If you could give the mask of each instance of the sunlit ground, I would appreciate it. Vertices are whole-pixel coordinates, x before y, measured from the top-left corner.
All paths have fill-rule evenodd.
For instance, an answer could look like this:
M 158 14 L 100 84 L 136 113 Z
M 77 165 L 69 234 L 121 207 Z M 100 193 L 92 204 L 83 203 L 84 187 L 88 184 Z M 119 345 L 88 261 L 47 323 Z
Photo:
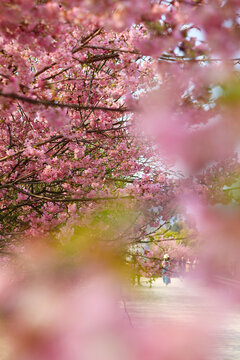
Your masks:
M 172 321 L 183 321 L 190 322 L 199 319 L 202 314 L 206 314 L 214 320 L 215 316 L 218 317 L 218 309 L 216 306 L 216 299 L 209 294 L 209 290 L 203 288 L 178 279 L 172 279 L 172 283 L 166 287 L 163 283 L 161 277 L 153 283 L 151 289 L 145 279 L 141 279 L 141 286 L 136 288 L 138 296 L 136 299 L 128 302 L 127 306 L 133 322 L 137 319 L 147 317 L 151 321 L 159 322 L 164 319 Z M 219 339 L 218 346 L 219 359 L 226 360 L 240 360 L 240 308 L 233 308 L 226 310 L 226 314 L 222 320 L 216 326 Z

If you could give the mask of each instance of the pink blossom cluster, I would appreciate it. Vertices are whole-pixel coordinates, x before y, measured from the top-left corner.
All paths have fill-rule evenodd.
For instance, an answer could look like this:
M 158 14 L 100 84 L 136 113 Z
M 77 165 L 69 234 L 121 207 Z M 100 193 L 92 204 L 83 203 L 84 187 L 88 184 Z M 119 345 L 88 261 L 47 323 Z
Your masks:
M 104 29 L 101 24 L 102 10 L 106 9 L 107 3 L 99 11 L 99 20 L 90 3 L 71 1 L 67 3 L 29 0 L 30 1 L 2 1 L 0 7 L 1 13 L 0 22 L 2 49 L 0 56 L 0 76 L 1 116 L 3 120 L 0 125 L 1 197 L 1 238 L 10 240 L 23 232 L 29 235 L 35 235 L 36 231 L 45 232 L 56 228 L 70 219 L 69 205 L 74 204 L 80 214 L 100 201 L 114 200 L 118 198 L 132 198 L 134 202 L 143 199 L 142 208 L 148 203 L 148 208 L 152 208 L 152 204 L 159 196 L 162 204 L 166 202 L 167 194 L 162 197 L 166 184 L 158 184 L 156 172 L 150 165 L 153 155 L 151 148 L 146 141 L 135 137 L 133 115 L 127 108 L 127 99 L 131 93 L 146 89 L 152 84 L 152 69 L 145 73 L 145 64 L 135 61 L 138 57 L 134 47 L 135 30 L 125 30 L 119 33 L 109 28 Z M 124 50 L 119 52 L 115 48 Z

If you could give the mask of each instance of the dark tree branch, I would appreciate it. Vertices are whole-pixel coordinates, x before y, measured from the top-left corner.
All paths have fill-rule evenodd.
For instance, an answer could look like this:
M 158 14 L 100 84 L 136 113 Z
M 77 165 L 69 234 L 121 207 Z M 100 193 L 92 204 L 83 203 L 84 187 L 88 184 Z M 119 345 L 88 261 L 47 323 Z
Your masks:
M 45 100 L 39 100 L 27 97 L 13 93 L 4 93 L 0 92 L 0 96 L 3 97 L 28 103 L 35 105 L 41 105 L 46 106 L 72 109 L 77 111 L 84 110 L 95 110 L 111 112 L 116 112 L 120 113 L 131 112 L 134 110 L 132 109 L 128 109 L 124 107 L 115 108 L 100 106 L 93 106 L 89 105 L 87 106 L 74 104 L 72 103 L 62 103 L 53 101 Z

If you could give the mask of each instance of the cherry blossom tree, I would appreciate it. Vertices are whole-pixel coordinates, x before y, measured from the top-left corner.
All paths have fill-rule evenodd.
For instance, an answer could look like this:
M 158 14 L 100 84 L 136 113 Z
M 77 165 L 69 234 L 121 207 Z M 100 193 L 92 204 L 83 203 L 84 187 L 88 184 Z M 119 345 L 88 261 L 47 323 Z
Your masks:
M 37 240 L 42 233 L 59 232 L 62 237 L 53 250 L 48 244 L 45 251 L 32 242 L 32 250 L 16 248 L 24 253 L 20 264 L 7 265 L 1 276 L 0 291 L 0 308 L 4 316 L 3 323 L 12 352 L 8 358 L 33 359 L 78 359 L 115 358 L 119 347 L 125 351 L 119 358 L 136 359 L 212 359 L 205 322 L 202 331 L 200 318 L 197 327 L 175 326 L 174 331 L 170 324 L 150 331 L 134 331 L 126 310 L 124 317 L 115 307 L 121 297 L 113 285 L 112 275 L 120 261 L 124 262 L 130 243 L 141 242 L 148 233 L 146 223 L 155 230 L 178 213 L 195 229 L 198 249 L 200 277 L 212 285 L 217 285 L 218 299 L 239 301 L 239 200 L 232 192 L 239 182 L 239 100 L 240 92 L 239 69 L 239 16 L 240 4 L 238 0 L 118 0 L 68 0 L 2 0 L 0 6 L 0 100 L 1 104 L 0 141 L 1 182 L 0 187 L 1 206 L 0 211 L 2 246 L 18 236 Z M 112 203 L 129 209 L 134 215 L 128 217 L 124 227 L 120 222 L 114 237 L 111 225 L 101 222 L 102 218 L 113 219 Z M 113 349 L 106 346 L 113 337 L 116 345 Z M 90 286 L 84 288 L 82 279 L 90 279 Z M 37 314 L 36 308 L 42 310 L 40 318 L 25 314 Z M 49 315 L 48 308 L 49 304 L 57 310 Z M 102 210 L 107 200 L 111 202 L 110 208 Z M 78 238 L 88 240 L 80 246 Z M 96 218 L 100 221 L 92 233 Z M 94 311 L 99 293 L 98 311 Z M 143 255 L 152 258 L 151 250 Z M 96 216 L 100 208 L 104 215 Z M 96 217 L 89 221 L 88 213 Z M 174 339 L 169 351 L 169 339 Z M 152 265 L 154 272 L 157 263 L 153 261 Z M 110 241 L 120 238 L 127 241 Z M 186 343 L 189 349 L 186 355 Z
M 130 199 L 148 202 L 147 209 L 153 208 L 153 196 L 158 197 L 163 210 L 172 184 L 165 175 L 158 181 L 159 171 L 153 168 L 154 161 L 152 149 L 143 138 L 135 134 L 136 125 L 133 116 L 137 93 L 144 92 L 156 84 L 154 69 L 149 68 L 147 60 L 135 48 L 135 38 L 142 35 L 143 29 L 126 29 L 119 33 L 101 25 L 105 17 L 98 16 L 83 3 L 75 2 L 62 3 L 57 1 L 20 1 L 14 2 L 4 1 L 1 5 L 2 50 L 1 55 L 1 141 L 0 145 L 1 179 L 1 226 L 0 231 L 3 245 L 23 232 L 28 236 L 55 229 L 77 213 L 84 213 L 87 209 L 107 200 Z M 146 206 L 142 202 L 141 207 L 145 212 Z

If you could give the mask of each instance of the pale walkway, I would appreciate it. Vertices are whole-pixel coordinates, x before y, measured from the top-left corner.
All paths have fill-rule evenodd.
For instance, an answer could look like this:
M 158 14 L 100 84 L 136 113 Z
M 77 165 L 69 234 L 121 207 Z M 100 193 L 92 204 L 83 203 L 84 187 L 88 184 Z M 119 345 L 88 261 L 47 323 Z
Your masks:
M 133 319 L 145 317 L 152 321 L 157 321 L 161 318 L 167 318 L 173 320 L 182 319 L 185 321 L 190 321 L 196 318 L 196 316 L 205 312 L 211 316 L 215 311 L 217 315 L 216 305 L 213 299 L 209 298 L 209 291 L 195 286 L 190 285 L 178 279 L 172 279 L 172 283 L 166 287 L 162 283 L 161 277 L 154 282 L 151 289 L 142 279 L 142 286 L 136 288 L 137 296 L 134 300 L 128 301 L 127 306 L 130 314 L 132 315 Z M 220 359 L 225 360 L 240 360 L 240 309 L 232 308 L 226 315 L 224 320 L 217 330 L 221 345 L 219 347 Z

